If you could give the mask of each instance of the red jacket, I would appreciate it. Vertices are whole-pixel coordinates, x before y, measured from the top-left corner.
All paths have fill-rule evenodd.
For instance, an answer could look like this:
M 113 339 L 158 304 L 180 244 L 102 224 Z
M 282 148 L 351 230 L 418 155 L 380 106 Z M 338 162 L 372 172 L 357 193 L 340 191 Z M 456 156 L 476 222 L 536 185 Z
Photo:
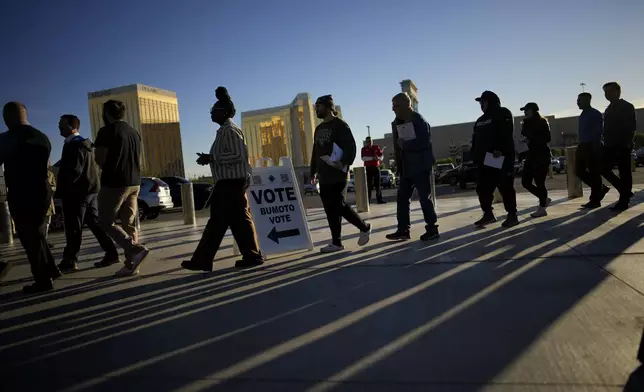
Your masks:
M 366 146 L 362 148 L 361 152 L 361 156 L 363 160 L 365 167 L 380 167 L 380 158 L 383 154 L 383 153 L 380 147 L 376 145 L 372 145 L 371 147 Z M 373 158 L 370 160 L 365 160 L 365 158 Z

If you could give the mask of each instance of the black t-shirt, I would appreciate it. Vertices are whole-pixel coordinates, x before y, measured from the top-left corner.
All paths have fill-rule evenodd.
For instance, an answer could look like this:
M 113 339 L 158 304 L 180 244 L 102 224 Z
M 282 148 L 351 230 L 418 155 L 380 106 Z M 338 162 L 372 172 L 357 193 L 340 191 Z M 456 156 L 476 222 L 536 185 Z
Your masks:
M 125 121 L 117 121 L 109 125 L 105 126 L 99 130 L 95 143 L 96 148 L 102 147 L 108 150 L 106 159 L 102 167 L 101 178 L 101 185 L 106 187 L 115 188 L 140 185 L 140 174 L 141 138 L 137 131 L 132 128 Z

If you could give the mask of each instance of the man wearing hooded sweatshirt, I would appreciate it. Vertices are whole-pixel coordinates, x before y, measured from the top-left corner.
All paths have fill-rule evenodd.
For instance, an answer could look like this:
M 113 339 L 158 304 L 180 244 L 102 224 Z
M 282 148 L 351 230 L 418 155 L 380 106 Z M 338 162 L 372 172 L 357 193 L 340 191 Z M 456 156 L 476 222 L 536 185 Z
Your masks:
M 549 144 L 551 140 L 550 126 L 546 118 L 542 117 L 539 112 L 539 106 L 534 102 L 530 102 L 520 109 L 525 112 L 525 117 L 522 123 L 522 128 L 521 133 L 527 142 L 528 147 L 522 177 L 522 186 L 539 199 L 539 205 L 536 211 L 530 215 L 533 217 L 540 217 L 547 216 L 546 208 L 551 201 L 548 197 L 548 193 L 545 183 L 550 165 L 551 157 L 551 152 Z
M 78 270 L 77 262 L 82 240 L 82 228 L 84 224 L 88 226 L 105 252 L 105 256 L 102 261 L 95 263 L 95 267 L 105 267 L 119 262 L 119 257 L 117 249 L 111 239 L 99 225 L 98 203 L 97 196 L 99 189 L 98 168 L 95 162 L 93 143 L 79 134 L 80 120 L 75 115 L 66 114 L 60 117 L 59 126 L 60 135 L 65 139 L 59 167 L 56 194 L 56 198 L 61 199 L 65 226 L 66 244 L 63 254 L 63 259 L 58 268 L 64 272 L 74 272 Z
M 497 221 L 492 208 L 494 196 L 494 191 L 497 187 L 502 196 L 504 205 L 508 215 L 502 226 L 507 228 L 515 226 L 519 223 L 517 215 L 516 194 L 514 187 L 514 167 L 515 153 L 513 133 L 514 127 L 512 113 L 506 108 L 501 106 L 500 98 L 494 93 L 490 91 L 485 91 L 475 100 L 480 103 L 483 114 L 476 122 L 474 128 L 471 153 L 475 164 L 478 164 L 477 192 L 483 216 L 474 224 L 480 227 Z M 486 154 L 490 154 L 496 158 L 503 157 L 502 168 L 497 168 L 485 165 Z

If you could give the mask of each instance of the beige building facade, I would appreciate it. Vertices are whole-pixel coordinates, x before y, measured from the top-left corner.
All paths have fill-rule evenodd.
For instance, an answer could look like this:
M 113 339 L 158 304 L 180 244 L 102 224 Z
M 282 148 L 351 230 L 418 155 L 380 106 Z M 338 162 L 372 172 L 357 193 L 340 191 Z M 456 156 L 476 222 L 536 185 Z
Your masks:
M 175 92 L 138 84 L 134 84 L 115 88 L 88 93 L 90 122 L 93 140 L 95 140 L 99 129 L 104 125 L 102 118 L 102 107 L 105 102 L 112 99 L 124 102 L 126 108 L 125 121 L 140 133 L 142 142 L 142 174 L 146 176 L 176 176 L 185 177 L 185 171 L 183 157 L 177 96 Z
M 322 121 L 316 117 L 314 105 L 309 93 L 299 93 L 290 104 L 264 109 L 241 112 L 241 125 L 248 147 L 251 164 L 261 158 L 269 158 L 273 160 L 274 164 L 278 164 L 279 158 L 288 156 L 292 158 L 294 166 L 298 167 L 310 165 L 315 127 Z M 341 118 L 341 109 L 338 105 L 337 109 Z

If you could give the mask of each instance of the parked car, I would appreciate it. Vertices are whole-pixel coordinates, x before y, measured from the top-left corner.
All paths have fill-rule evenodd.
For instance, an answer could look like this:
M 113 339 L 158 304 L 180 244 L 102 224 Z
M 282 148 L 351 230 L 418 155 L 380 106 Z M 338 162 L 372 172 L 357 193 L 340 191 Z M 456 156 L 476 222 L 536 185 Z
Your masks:
M 565 171 L 566 169 L 566 160 L 565 156 L 561 156 L 557 158 L 559 161 L 560 162 L 562 171 Z
M 349 182 L 347 186 L 347 192 L 355 192 L 355 185 L 354 178 L 354 174 L 351 170 L 350 174 L 350 178 Z
M 174 207 L 182 207 L 181 188 L 182 184 L 190 183 L 190 181 L 184 178 L 176 176 L 170 177 L 160 177 L 160 179 L 167 184 L 170 188 L 170 192 L 172 200 Z
M 555 173 L 560 174 L 563 170 L 563 165 L 561 161 L 557 158 L 553 157 L 552 159 L 551 157 L 551 163 L 552 169 Z
M 397 185 L 397 179 L 395 175 L 391 170 L 386 169 L 380 171 L 381 179 L 381 187 L 386 188 L 395 188 Z
M 438 177 L 437 182 L 441 184 L 448 184 L 454 186 L 460 186 L 461 189 L 466 189 L 469 183 L 476 183 L 476 166 L 471 162 L 466 162 L 462 164 L 451 170 L 448 170 L 444 172 Z
M 435 173 L 436 177 L 439 177 L 443 172 L 455 169 L 455 166 L 451 163 L 445 163 L 441 164 L 438 164 L 435 169 Z
M 304 194 L 307 195 L 318 195 L 319 193 L 319 183 L 317 182 L 314 184 L 310 183 L 305 184 L 304 187 Z
M 174 207 L 170 191 L 170 187 L 160 179 L 155 177 L 142 177 L 138 200 L 139 220 L 141 221 L 147 219 L 156 219 L 161 211 L 170 208 Z
M 213 184 L 207 183 L 193 183 L 193 194 L 194 200 L 195 210 L 201 210 L 205 208 L 208 201 L 212 193 L 214 187 Z

